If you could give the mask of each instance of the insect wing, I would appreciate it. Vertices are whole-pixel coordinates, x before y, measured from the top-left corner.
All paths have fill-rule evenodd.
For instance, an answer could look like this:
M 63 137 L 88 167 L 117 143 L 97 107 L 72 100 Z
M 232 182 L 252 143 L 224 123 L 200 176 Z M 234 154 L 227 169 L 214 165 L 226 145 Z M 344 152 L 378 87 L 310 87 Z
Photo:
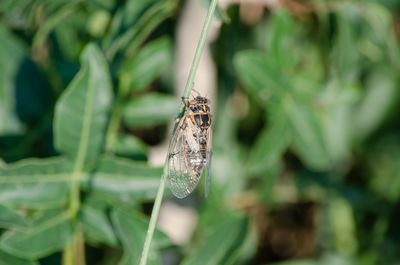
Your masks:
M 173 194 L 178 198 L 183 198 L 190 194 L 196 187 L 200 177 L 196 172 L 192 170 L 188 164 L 188 160 L 192 157 L 200 154 L 200 152 L 195 152 L 191 151 L 187 144 L 187 140 L 186 138 L 189 134 L 188 130 L 189 126 L 184 129 L 181 128 L 185 118 L 185 116 L 178 125 L 177 129 L 171 143 L 170 148 L 168 159 L 168 180 L 170 188 Z
M 207 148 L 206 174 L 205 187 L 205 197 L 207 197 L 209 193 L 211 180 L 211 175 L 210 175 L 212 159 L 212 139 L 211 126 L 208 130 Z

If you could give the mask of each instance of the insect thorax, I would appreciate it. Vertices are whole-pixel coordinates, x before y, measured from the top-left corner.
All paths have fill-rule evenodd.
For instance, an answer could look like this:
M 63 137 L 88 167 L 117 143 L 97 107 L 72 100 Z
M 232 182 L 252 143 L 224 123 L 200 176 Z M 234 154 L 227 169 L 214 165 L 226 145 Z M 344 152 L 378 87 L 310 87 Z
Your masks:
M 208 102 L 209 102 L 207 98 L 198 96 L 194 100 L 190 102 L 189 108 L 190 110 L 188 114 L 193 117 L 192 118 L 193 122 L 194 120 L 194 125 L 202 130 L 206 130 L 210 127 L 211 123 L 210 107 L 209 106 Z

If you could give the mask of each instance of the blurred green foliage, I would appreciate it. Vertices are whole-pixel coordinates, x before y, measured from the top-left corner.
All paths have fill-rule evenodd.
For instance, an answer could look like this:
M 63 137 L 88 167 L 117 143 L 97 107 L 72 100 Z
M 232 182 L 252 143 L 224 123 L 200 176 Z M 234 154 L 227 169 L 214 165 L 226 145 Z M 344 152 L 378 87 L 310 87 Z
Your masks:
M 400 257 L 400 129 L 399 109 L 400 37 L 400 4 L 396 1 L 305 1 L 289 0 L 277 7 L 254 3 L 233 4 L 225 11 L 219 10 L 216 16 L 222 24 L 218 36 L 211 46 L 218 73 L 218 98 L 214 115 L 213 157 L 211 193 L 207 200 L 195 194 L 184 201 L 198 213 L 198 223 L 190 244 L 176 245 L 162 232 L 156 230 L 148 264 L 273 264 L 285 265 L 398 264 Z M 147 165 L 149 148 L 168 138 L 166 126 L 175 118 L 180 102 L 173 92 L 174 35 L 185 1 L 165 0 L 88 1 L 44 0 L 1 0 L 0 9 L 0 265 L 45 265 L 66 264 L 71 243 L 86 250 L 86 264 L 134 264 L 138 262 L 147 228 L 149 210 L 156 193 L 162 170 Z M 245 16 L 256 18 L 250 25 Z M 209 1 L 203 0 L 199 3 L 206 7 Z M 77 243 L 83 236 L 85 245 Z

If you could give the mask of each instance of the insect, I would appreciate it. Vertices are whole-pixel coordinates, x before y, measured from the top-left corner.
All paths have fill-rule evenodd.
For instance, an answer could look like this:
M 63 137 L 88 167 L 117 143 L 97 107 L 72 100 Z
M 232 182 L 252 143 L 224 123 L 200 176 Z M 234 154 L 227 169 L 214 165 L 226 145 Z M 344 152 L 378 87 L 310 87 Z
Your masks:
M 211 144 L 211 125 L 210 100 L 199 95 L 192 100 L 184 99 L 185 105 L 185 115 L 178 119 L 176 125 L 176 130 L 170 143 L 168 159 L 168 179 L 170 188 L 173 194 L 179 198 L 183 198 L 190 194 L 196 187 L 200 179 L 203 169 L 206 168 L 205 197 L 208 193 L 210 180 L 210 171 L 212 151 Z

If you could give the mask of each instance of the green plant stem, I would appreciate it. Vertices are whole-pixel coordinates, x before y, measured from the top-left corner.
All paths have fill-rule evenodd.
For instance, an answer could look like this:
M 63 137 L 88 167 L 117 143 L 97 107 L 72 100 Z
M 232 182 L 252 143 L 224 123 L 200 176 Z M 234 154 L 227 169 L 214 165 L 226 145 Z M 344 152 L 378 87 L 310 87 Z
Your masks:
M 164 192 L 166 180 L 168 173 L 168 153 L 164 164 L 163 173 L 161 177 L 160 184 L 157 193 L 152 212 L 145 240 L 141 257 L 139 265 L 146 265 L 149 251 L 157 220 Z M 212 19 L 213 18 L 217 3 L 217 0 L 212 0 L 206 18 L 200 37 L 196 50 L 184 91 L 183 98 L 188 98 L 191 92 L 195 75 L 196 73 L 201 56 Z M 183 115 L 185 108 L 184 102 L 182 102 L 180 111 L 178 114 L 179 118 Z M 176 126 L 172 132 L 172 136 L 175 134 Z
M 84 242 L 84 238 L 82 229 L 81 225 L 77 225 L 77 231 L 74 236 L 73 240 L 67 244 L 64 250 L 62 260 L 62 264 L 65 265 L 86 265 L 85 259 Z

